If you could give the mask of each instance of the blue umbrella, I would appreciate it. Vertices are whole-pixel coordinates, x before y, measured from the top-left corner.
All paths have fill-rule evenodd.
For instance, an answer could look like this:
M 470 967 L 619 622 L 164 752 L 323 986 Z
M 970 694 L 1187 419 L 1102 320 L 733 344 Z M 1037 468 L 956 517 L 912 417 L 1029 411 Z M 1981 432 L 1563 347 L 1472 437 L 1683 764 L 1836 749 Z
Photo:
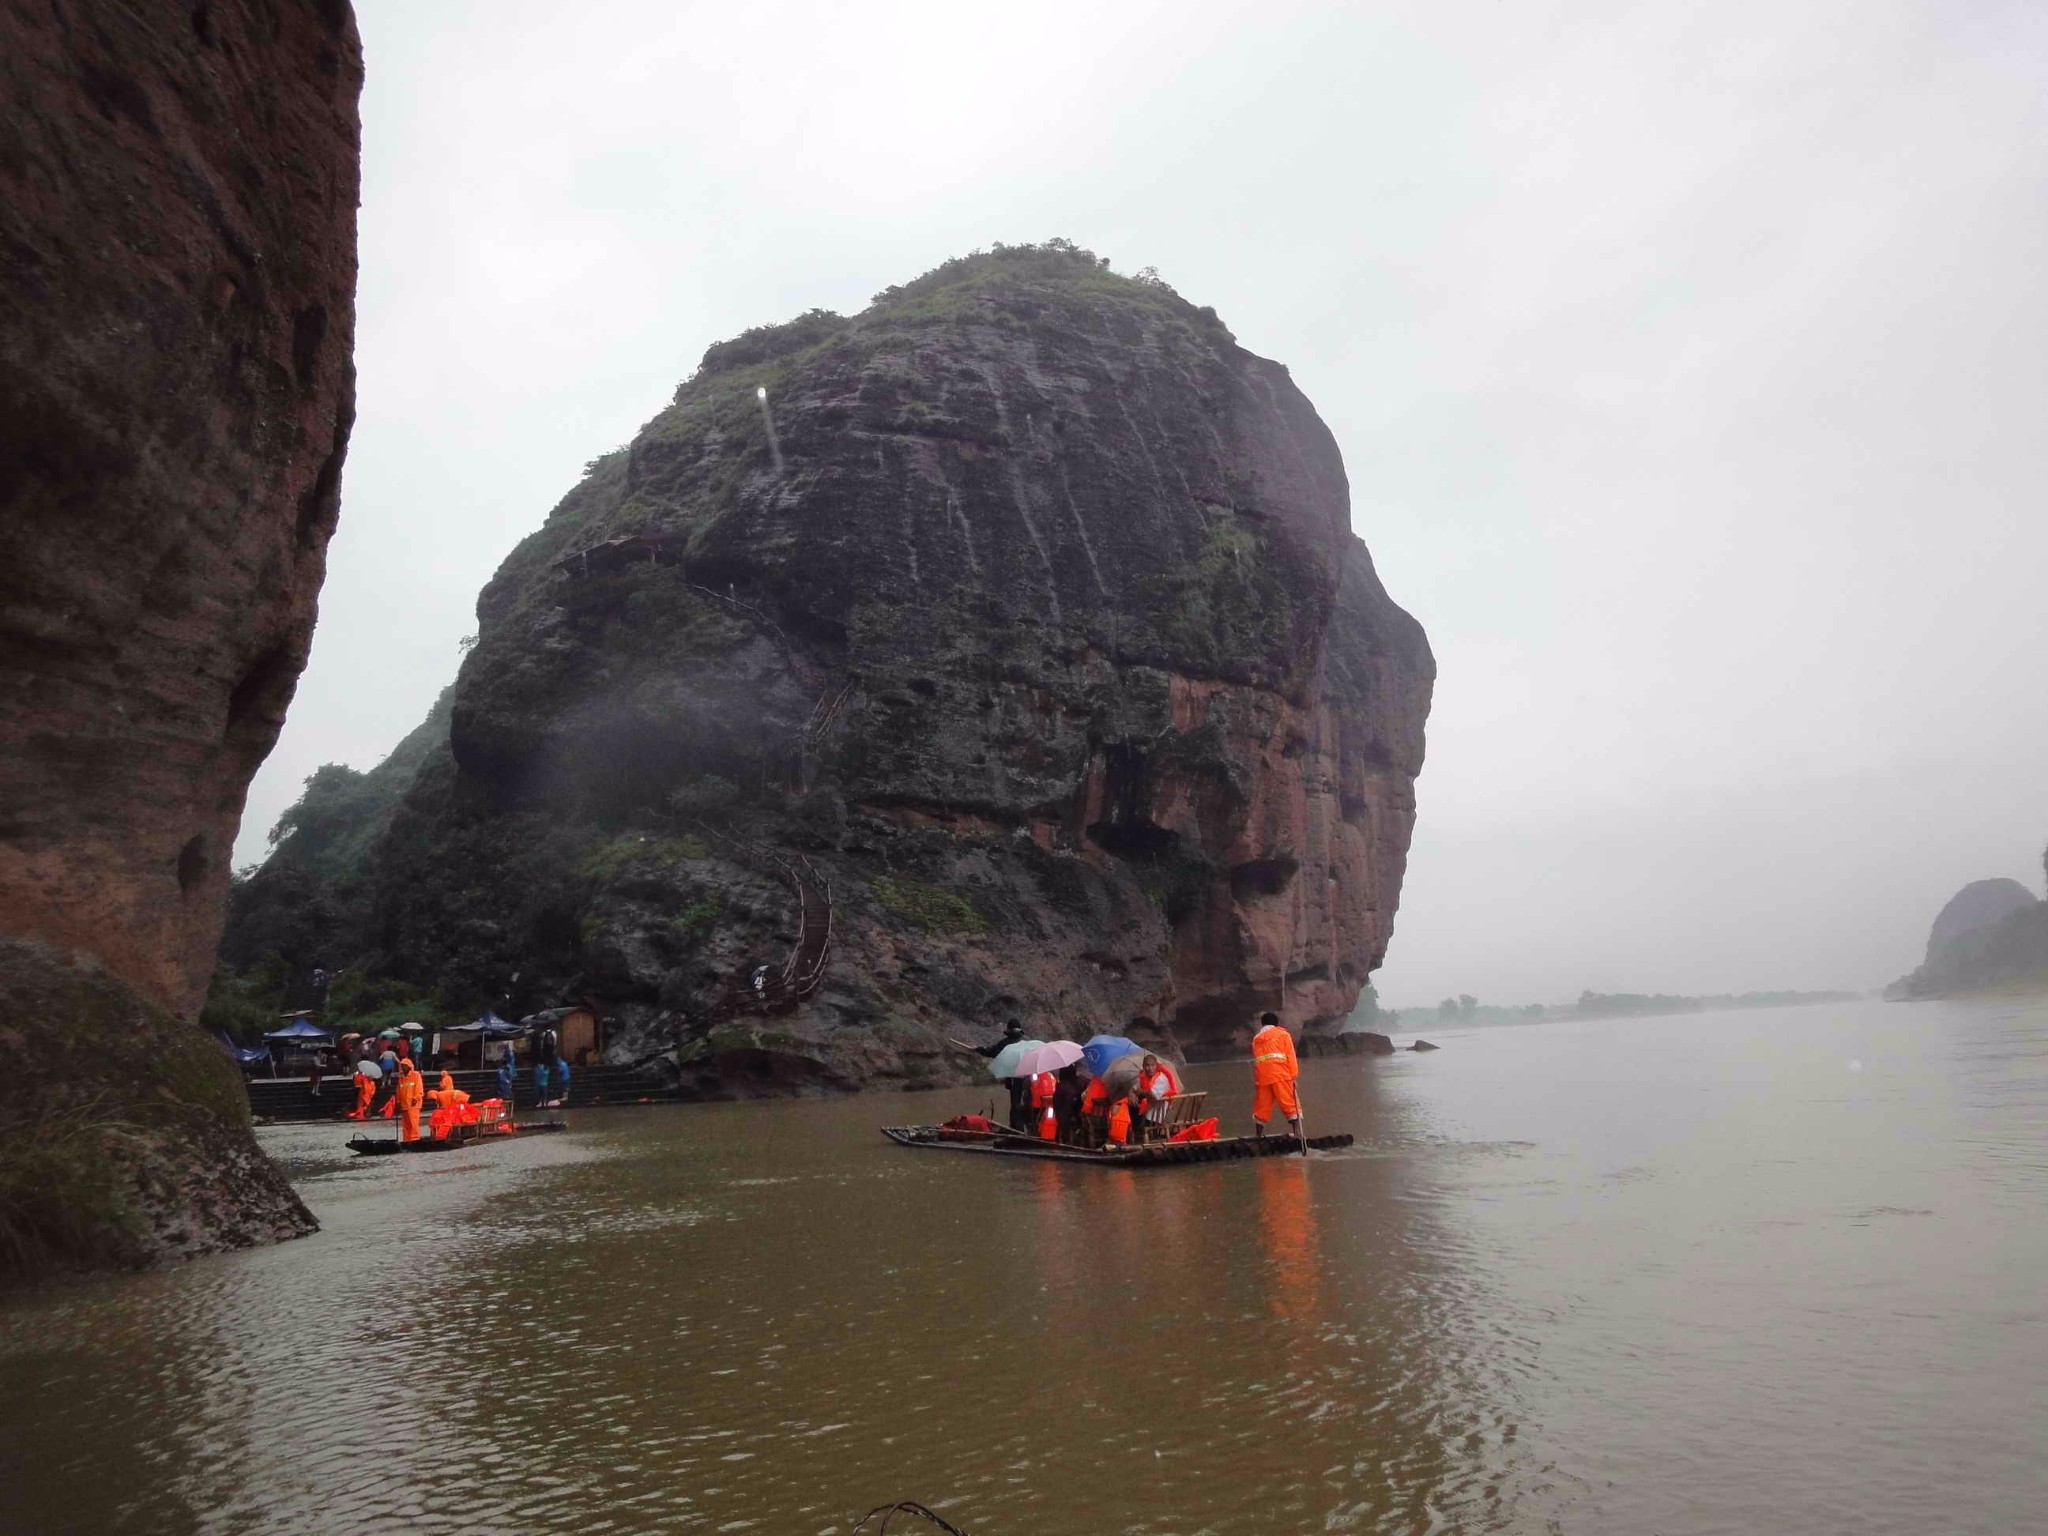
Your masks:
M 1100 1077 L 1114 1061 L 1133 1053 L 1141 1053 L 1143 1048 L 1135 1042 L 1123 1037 L 1098 1034 L 1085 1043 L 1082 1049 L 1082 1063 L 1084 1072 L 1093 1077 Z

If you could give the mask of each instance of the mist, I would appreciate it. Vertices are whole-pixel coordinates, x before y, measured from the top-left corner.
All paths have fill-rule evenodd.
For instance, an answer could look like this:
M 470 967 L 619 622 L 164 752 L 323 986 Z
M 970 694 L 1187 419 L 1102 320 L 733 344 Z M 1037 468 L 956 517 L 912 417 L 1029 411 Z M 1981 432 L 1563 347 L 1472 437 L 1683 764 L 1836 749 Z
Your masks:
M 374 764 L 452 679 L 482 581 L 598 455 L 628 439 L 716 339 L 817 306 L 852 312 L 882 287 L 990 242 L 1068 237 L 1216 308 L 1247 348 L 1287 363 L 1345 451 L 1355 518 L 1391 594 L 1425 624 L 1441 668 L 1413 853 L 1381 995 L 1400 1004 L 1466 991 L 1492 1002 L 1554 1001 L 1595 990 L 1875 987 L 1914 965 L 1934 911 L 1965 880 L 2007 874 L 2038 888 L 2048 827 L 2041 669 L 2048 385 L 2046 12 L 2024 4 L 1594 5 L 1044 5 L 1023 13 L 944 6 L 415 5 L 359 0 L 366 55 L 358 416 L 314 653 L 280 745 L 252 788 L 237 861 L 260 859 L 266 831 L 319 763 Z

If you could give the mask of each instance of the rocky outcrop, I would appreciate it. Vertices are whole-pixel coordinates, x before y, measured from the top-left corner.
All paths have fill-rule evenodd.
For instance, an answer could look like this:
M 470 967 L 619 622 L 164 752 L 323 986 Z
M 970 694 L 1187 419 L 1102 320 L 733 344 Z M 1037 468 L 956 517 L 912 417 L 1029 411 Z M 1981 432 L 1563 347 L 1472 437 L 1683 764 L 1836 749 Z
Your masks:
M 1947 997 L 1987 991 L 2048 989 L 2048 906 L 2017 881 L 1992 878 L 1968 884 L 1946 903 L 1934 922 L 1922 966 L 1887 989 L 1886 996 L 1895 1000 Z
M 84 994 L 51 978 L 90 971 L 92 1007 L 74 1018 L 9 1015 L 4 1055 L 33 1057 L 61 1033 L 77 1074 L 61 1101 L 126 1124 L 131 1085 L 94 1067 L 91 1030 L 162 1036 L 164 1059 L 180 1059 L 210 973 L 246 785 L 273 743 L 306 655 L 353 409 L 352 339 L 360 49 L 346 0 L 230 1 L 159 7 L 64 1 L 0 16 L 0 485 L 0 935 L 35 943 L 5 950 L 31 994 L 76 1002 Z M 207 1174 L 231 1142 L 248 1163 L 252 1202 L 268 1208 L 290 1193 L 256 1154 L 234 1100 L 202 1087 L 200 1057 L 179 1073 L 198 1120 L 137 1110 L 156 1129 L 135 1175 L 163 1193 Z M 213 1200 L 173 1235 L 140 1206 L 131 1257 L 191 1252 L 281 1227 L 269 1215 L 244 1226 Z M 32 1069 L 12 1059 L 0 1068 L 15 1082 Z
M 703 1092 L 783 1091 L 942 1080 L 972 1066 L 942 1044 L 1016 1013 L 1038 1032 L 1147 1031 L 1198 1056 L 1228 1050 L 1234 1028 L 1265 1007 L 1311 1034 L 1340 1025 L 1387 948 L 1408 844 L 1433 667 L 1421 630 L 1388 599 L 1351 522 L 1337 445 L 1282 367 L 1243 350 L 1213 313 L 1058 244 L 962 259 L 887 294 L 853 320 L 820 313 L 720 344 L 630 446 L 602 459 L 486 586 L 441 748 L 418 769 L 363 866 L 359 953 L 326 958 L 440 987 L 446 1006 L 526 1007 L 586 995 L 615 1018 L 622 1057 L 679 1042 L 683 1078 Z M 831 959 L 817 988 L 752 1007 L 734 982 L 799 944 L 796 886 L 777 862 L 800 854 L 831 899 Z

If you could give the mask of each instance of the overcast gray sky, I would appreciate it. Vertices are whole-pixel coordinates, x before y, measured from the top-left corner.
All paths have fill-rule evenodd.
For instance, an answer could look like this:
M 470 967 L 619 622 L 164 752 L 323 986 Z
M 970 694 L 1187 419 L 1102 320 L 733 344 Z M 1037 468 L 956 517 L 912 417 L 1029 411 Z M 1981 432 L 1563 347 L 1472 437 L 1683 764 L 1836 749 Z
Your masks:
M 1381 991 L 1392 1002 L 1557 1000 L 1596 990 L 1875 987 L 1913 965 L 1937 907 L 1967 879 L 2010 874 L 2038 888 L 2048 825 L 2048 691 L 2041 687 L 2048 591 L 2048 8 L 2025 0 L 1258 4 L 677 4 L 672 0 L 357 0 L 367 60 L 358 417 L 312 662 L 280 745 L 252 788 L 239 858 L 260 858 L 266 829 L 318 764 L 377 762 L 452 677 L 480 584 L 598 454 L 631 438 L 713 340 L 817 306 L 853 312 L 878 290 L 980 245 L 1067 236 L 1218 309 L 1248 348 L 1288 363 L 1346 453 L 1355 518 L 1392 594 L 1426 625 L 1441 668 L 1409 881 Z

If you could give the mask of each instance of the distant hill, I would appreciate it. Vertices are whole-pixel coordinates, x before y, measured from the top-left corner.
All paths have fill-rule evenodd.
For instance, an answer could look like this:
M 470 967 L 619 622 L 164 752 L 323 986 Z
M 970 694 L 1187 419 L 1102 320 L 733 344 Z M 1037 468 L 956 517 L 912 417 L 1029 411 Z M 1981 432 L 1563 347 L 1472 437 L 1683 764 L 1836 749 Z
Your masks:
M 1934 920 L 1922 966 L 1885 989 L 1892 1000 L 1939 998 L 1979 992 L 2048 989 L 2048 905 L 2017 881 L 2002 878 L 1971 882 L 1948 901 Z
M 1585 990 L 1575 1004 L 1489 1005 L 1469 996 L 1444 1000 L 1434 1008 L 1412 1007 L 1381 1012 L 1378 1017 L 1389 1027 L 1419 1027 L 1427 1022 L 1496 1025 L 1594 1018 L 1640 1017 L 1802 1006 L 1853 1000 L 1864 994 L 1845 991 L 1760 991 L 1737 994 L 1682 995 L 1660 994 L 1606 994 Z

